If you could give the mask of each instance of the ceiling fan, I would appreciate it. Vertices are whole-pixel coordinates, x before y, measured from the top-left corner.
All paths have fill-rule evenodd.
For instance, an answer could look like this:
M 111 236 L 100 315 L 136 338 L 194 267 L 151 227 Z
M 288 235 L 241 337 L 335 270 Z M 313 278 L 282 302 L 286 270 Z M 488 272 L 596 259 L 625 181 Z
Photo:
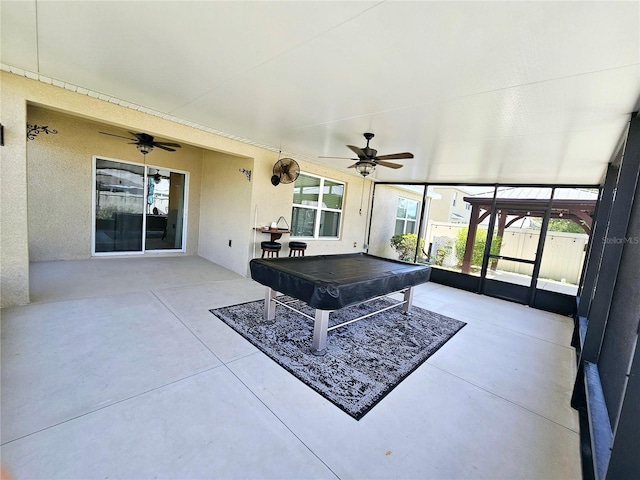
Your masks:
M 298 178 L 300 171 L 299 164 L 294 160 L 290 158 L 282 158 L 276 162 L 273 168 L 273 175 L 271 178 L 271 183 L 275 186 L 281 183 L 286 184 L 294 182 Z
M 137 133 L 129 132 L 134 138 L 126 137 L 119 135 L 103 132 L 98 132 L 105 135 L 106 135 L 133 140 L 131 144 L 135 144 L 137 149 L 144 155 L 150 153 L 153 149 L 155 147 L 168 151 L 176 151 L 175 148 L 181 148 L 181 145 L 175 143 L 154 141 L 154 137 L 145 133 Z
M 365 147 L 361 148 L 350 145 L 346 145 L 359 157 L 354 159 L 343 157 L 319 157 L 322 158 L 339 158 L 357 160 L 355 164 L 349 166 L 348 168 L 355 168 L 361 175 L 365 177 L 372 173 L 378 165 L 395 169 L 402 168 L 402 165 L 385 161 L 387 160 L 400 159 L 406 159 L 415 158 L 412 153 L 406 152 L 384 155 L 377 155 L 377 150 L 373 149 L 369 147 L 369 141 L 374 137 L 374 133 L 364 133 L 367 143 Z

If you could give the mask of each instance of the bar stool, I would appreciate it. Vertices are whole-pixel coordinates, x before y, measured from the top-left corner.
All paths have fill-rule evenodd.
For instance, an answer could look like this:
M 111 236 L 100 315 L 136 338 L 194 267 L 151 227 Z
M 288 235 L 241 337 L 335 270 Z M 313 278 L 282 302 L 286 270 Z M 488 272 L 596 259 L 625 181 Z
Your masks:
M 305 242 L 294 241 L 290 241 L 292 242 L 289 242 L 289 257 L 294 256 L 304 256 L 307 245 Z
M 267 257 L 279 257 L 279 252 L 283 246 L 277 242 L 265 241 L 261 242 L 262 254 L 261 258 L 265 258 L 265 253 L 267 253 Z

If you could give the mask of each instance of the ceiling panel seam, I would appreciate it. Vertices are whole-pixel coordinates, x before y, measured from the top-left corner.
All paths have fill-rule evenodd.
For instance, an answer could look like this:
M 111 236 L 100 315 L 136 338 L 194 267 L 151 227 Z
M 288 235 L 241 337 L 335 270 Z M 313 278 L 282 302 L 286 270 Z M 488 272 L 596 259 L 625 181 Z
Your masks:
M 361 11 L 357 14 L 352 16 L 297 44 L 280 52 L 279 53 L 248 68 L 237 72 L 229 77 L 222 79 L 211 87 L 210 89 L 196 96 L 190 100 L 174 108 L 173 111 L 179 110 L 193 103 L 199 99 L 208 95 L 217 90 L 221 84 L 229 81 L 246 74 L 263 66 L 289 53 L 294 51 L 307 44 L 352 21 L 384 3 L 384 0 Z

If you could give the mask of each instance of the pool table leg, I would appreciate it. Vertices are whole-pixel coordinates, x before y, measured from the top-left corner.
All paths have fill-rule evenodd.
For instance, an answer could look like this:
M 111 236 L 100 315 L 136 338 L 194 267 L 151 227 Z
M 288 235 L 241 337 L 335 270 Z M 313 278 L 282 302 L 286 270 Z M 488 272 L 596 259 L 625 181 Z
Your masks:
M 409 314 L 411 310 L 412 306 L 413 296 L 413 287 L 410 287 L 404 291 L 404 301 L 405 303 L 403 305 L 402 310 L 404 314 Z
M 324 310 L 316 309 L 315 312 L 314 331 L 313 336 L 313 346 L 312 351 L 313 355 L 322 356 L 326 354 L 328 324 L 330 310 Z
M 273 300 L 276 294 L 276 291 L 269 287 L 266 287 L 265 294 L 265 301 L 263 313 L 263 320 L 268 323 L 275 323 L 275 309 L 276 305 Z

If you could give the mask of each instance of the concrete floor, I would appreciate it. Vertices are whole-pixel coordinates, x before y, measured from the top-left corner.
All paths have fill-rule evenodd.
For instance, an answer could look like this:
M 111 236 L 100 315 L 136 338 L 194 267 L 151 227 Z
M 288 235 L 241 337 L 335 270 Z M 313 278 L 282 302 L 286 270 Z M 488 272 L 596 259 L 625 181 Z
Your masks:
M 575 352 L 570 346 L 572 319 L 434 284 L 425 284 L 416 291 L 415 304 L 467 322 L 467 326 L 359 421 L 353 419 L 282 369 L 209 313 L 208 309 L 262 298 L 264 287 L 198 257 L 106 258 L 79 261 L 34 263 L 31 268 L 32 305 L 1 310 L 1 461 L 15 480 L 112 478 L 375 479 L 482 478 L 581 479 L 577 414 L 569 405 L 575 373 Z

